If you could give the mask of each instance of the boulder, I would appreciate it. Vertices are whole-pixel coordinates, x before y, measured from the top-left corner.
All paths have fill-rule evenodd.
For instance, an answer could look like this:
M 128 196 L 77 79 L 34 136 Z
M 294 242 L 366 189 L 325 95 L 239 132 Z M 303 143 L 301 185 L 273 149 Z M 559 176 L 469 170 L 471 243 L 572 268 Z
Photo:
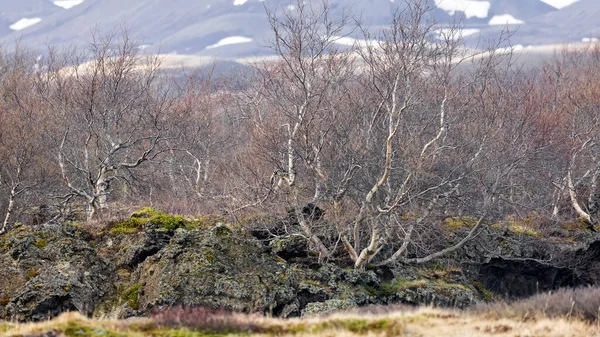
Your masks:
M 266 252 L 261 245 L 242 229 L 222 224 L 211 229 L 205 230 L 177 230 L 167 246 L 141 263 L 133 274 L 130 288 L 136 288 L 137 303 L 128 302 L 119 315 L 126 316 L 133 314 L 146 313 L 155 308 L 178 305 L 199 306 L 245 312 L 271 312 L 277 308 L 282 308 L 295 300 L 294 283 L 298 281 L 288 271 L 287 264 L 275 255 Z
M 72 226 L 56 224 L 35 229 L 20 227 L 8 233 L 0 238 L 0 269 L 4 275 L 0 285 L 0 317 L 8 320 L 25 321 L 36 321 L 49 319 L 63 312 L 76 310 L 86 315 L 91 315 L 98 304 L 105 298 L 114 294 L 114 270 L 110 262 L 96 254 L 95 249 L 87 242 L 76 236 L 76 231 Z

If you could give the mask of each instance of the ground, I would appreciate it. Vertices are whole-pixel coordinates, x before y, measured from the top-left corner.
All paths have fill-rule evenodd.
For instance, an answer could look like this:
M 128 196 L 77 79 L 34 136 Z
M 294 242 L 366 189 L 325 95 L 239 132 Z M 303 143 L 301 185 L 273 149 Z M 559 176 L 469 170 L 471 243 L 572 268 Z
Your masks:
M 532 336 L 540 337 L 548 336 L 600 336 L 600 331 L 597 325 L 574 318 L 565 317 L 557 319 L 542 317 L 500 317 L 495 315 L 470 313 L 463 311 L 428 308 L 401 308 L 391 309 L 379 307 L 369 313 L 356 311 L 352 311 L 314 318 L 286 320 L 236 314 L 218 318 L 208 315 L 196 314 L 199 321 L 191 322 L 185 319 L 178 321 L 172 316 L 153 319 L 138 319 L 122 321 L 102 320 L 90 320 L 76 313 L 64 314 L 53 320 L 39 323 L 21 324 L 6 324 L 0 327 L 4 332 L 3 336 L 87 336 L 91 337 L 100 336 L 118 337 L 159 336 L 203 337 L 210 336 L 396 336 Z M 188 323 L 184 327 L 181 322 Z

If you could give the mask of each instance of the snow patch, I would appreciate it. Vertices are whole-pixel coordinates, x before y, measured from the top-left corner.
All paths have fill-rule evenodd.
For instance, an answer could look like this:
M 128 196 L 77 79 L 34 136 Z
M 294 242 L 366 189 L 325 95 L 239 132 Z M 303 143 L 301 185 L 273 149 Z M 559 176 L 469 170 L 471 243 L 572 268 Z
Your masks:
M 83 0 L 56 0 L 58 1 L 53 1 L 54 5 L 61 7 L 65 9 L 69 9 L 75 6 L 79 5 L 85 1 Z
M 465 37 L 476 34 L 480 32 L 480 29 L 453 29 L 445 28 L 443 29 L 439 29 L 434 32 L 437 34 L 437 38 L 440 39 L 444 40 L 444 39 L 448 38 L 452 40 L 456 40 L 460 38 Z
M 42 19 L 40 18 L 24 18 L 9 26 L 9 28 L 16 31 L 24 29 L 28 27 L 36 24 L 42 21 Z
M 345 46 L 356 46 L 362 48 L 364 48 L 374 44 L 379 44 L 382 42 L 380 41 L 374 40 L 356 39 L 351 37 L 345 36 L 346 37 L 337 36 L 333 36 L 329 38 L 332 43 L 333 43 Z
M 578 0 L 540 0 L 543 2 L 549 5 L 558 9 L 561 9 L 570 5 L 574 3 L 580 1 Z
M 234 0 L 233 5 L 236 6 L 240 6 L 245 4 L 248 0 Z
M 489 22 L 489 25 L 498 25 L 517 24 L 524 24 L 525 22 L 516 18 L 509 14 L 505 14 L 503 15 L 497 15 L 492 17 Z
M 449 13 L 450 15 L 454 15 L 458 11 L 464 12 L 467 19 L 472 17 L 483 18 L 487 18 L 489 10 L 491 5 L 489 1 L 465 0 L 435 0 L 435 5 L 439 8 Z
M 588 43 L 591 42 L 598 42 L 599 40 L 599 39 L 594 37 L 590 38 L 588 37 L 584 37 L 583 39 L 582 37 L 582 42 Z
M 245 37 L 241 36 L 233 36 L 222 39 L 215 44 L 207 46 L 205 49 L 212 49 L 220 47 L 229 45 L 245 43 L 251 42 L 254 41 L 250 38 Z
M 524 48 L 524 46 L 520 44 L 517 45 L 504 48 L 500 48 L 496 49 L 496 52 L 503 54 L 508 53 L 515 51 L 523 50 Z

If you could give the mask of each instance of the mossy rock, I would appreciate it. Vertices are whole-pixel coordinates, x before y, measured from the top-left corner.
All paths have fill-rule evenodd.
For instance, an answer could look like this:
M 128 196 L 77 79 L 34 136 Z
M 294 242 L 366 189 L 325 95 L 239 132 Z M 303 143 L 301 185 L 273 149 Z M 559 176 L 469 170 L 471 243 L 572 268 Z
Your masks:
M 0 283 L 0 295 L 3 305 L 0 306 L 0 319 L 20 321 L 45 320 L 66 311 L 77 310 L 87 315 L 91 314 L 98 303 L 106 296 L 110 296 L 113 291 L 113 271 L 109 262 L 96 254 L 95 249 L 88 243 L 78 238 L 74 227 L 67 224 L 48 223 L 44 225 L 21 228 L 3 237 L 5 244 L 0 250 L 0 269 L 4 271 Z M 15 264 L 16 259 L 19 263 Z
M 197 229 L 200 224 L 196 221 L 189 220 L 181 216 L 168 214 L 148 207 L 143 207 L 143 208 L 133 213 L 129 219 L 111 224 L 109 227 L 109 233 L 114 236 L 124 234 L 134 234 L 144 230 L 152 230 L 167 231 L 171 232 L 181 228 L 189 230 Z
M 250 237 L 247 232 L 226 224 L 222 224 L 209 230 L 176 231 L 169 244 L 158 254 L 148 257 L 136 270 L 132 276 L 132 283 L 137 284 L 144 284 L 143 293 L 139 292 L 138 300 L 140 312 L 147 312 L 156 306 L 173 306 L 180 305 L 203 306 L 216 309 L 221 307 L 228 310 L 248 312 L 268 312 L 293 301 L 295 295 L 293 283 L 295 279 L 290 273 L 286 273 L 286 264 L 277 263 L 273 255 L 266 252 L 261 245 Z
M 308 303 L 304 310 L 302 312 L 302 317 L 312 317 L 328 313 L 330 313 L 355 307 L 357 307 L 357 303 L 351 300 L 330 299 L 323 302 L 318 302 Z
M 135 284 L 124 292 L 121 297 L 122 300 L 129 305 L 129 307 L 133 309 L 134 310 L 138 310 L 139 308 L 139 295 L 141 288 L 142 290 L 142 285 L 140 284 Z

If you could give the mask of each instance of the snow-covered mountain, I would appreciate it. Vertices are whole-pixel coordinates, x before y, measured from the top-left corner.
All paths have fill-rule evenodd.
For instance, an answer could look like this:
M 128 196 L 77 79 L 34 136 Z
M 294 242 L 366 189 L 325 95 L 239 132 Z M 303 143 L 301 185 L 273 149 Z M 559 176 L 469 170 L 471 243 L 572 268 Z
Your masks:
M 268 54 L 269 50 L 262 47 L 268 43 L 270 35 L 268 23 L 265 19 L 265 6 L 282 8 L 292 6 L 294 0 L 0 0 L 0 44 L 7 46 L 17 41 L 35 48 L 46 44 L 69 45 L 89 40 L 92 31 L 107 32 L 124 25 L 144 47 L 166 53 L 233 58 Z M 435 8 L 432 12 L 436 20 L 442 23 L 462 18 L 465 26 L 465 35 L 489 37 L 495 35 L 508 24 L 512 30 L 516 30 L 511 43 L 527 45 L 589 41 L 600 37 L 600 0 L 428 0 L 430 5 Z M 390 14 L 402 0 L 330 0 L 336 10 L 349 7 L 369 26 L 375 27 L 385 24 Z

